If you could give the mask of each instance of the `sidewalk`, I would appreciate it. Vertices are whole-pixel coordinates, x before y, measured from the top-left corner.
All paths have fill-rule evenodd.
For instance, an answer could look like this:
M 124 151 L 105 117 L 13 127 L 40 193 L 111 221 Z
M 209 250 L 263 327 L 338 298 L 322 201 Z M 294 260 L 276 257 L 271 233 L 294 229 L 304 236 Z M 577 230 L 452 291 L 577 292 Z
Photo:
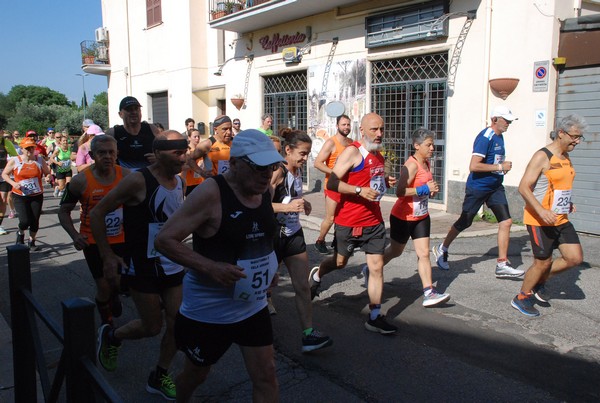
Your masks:
M 311 203 L 312 211 L 310 216 L 301 215 L 301 219 L 304 228 L 319 231 L 321 222 L 325 214 L 325 199 L 322 192 L 308 192 L 304 194 L 304 198 Z M 439 209 L 438 205 L 429 202 L 431 221 L 431 238 L 443 240 L 452 224 L 458 219 L 459 215 L 447 213 Z M 467 229 L 458 236 L 460 237 L 474 237 L 488 235 L 493 235 L 497 233 L 497 224 L 480 220 L 473 222 L 472 226 Z M 384 196 L 380 204 L 382 213 L 385 223 L 386 229 L 390 229 L 389 219 L 391 211 L 396 200 L 394 196 Z M 514 224 L 511 228 L 511 232 L 525 231 L 526 227 Z M 333 226 L 329 233 L 333 235 Z

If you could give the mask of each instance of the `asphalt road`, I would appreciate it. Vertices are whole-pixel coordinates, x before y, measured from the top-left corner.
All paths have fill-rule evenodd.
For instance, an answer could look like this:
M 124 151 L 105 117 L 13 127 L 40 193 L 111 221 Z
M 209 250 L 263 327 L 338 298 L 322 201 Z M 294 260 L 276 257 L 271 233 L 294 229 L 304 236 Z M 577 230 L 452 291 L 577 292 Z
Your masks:
M 404 254 L 386 266 L 383 311 L 400 329 L 396 336 L 382 336 L 364 330 L 368 299 L 359 274 L 365 256 L 358 252 L 346 269 L 328 275 L 323 281 L 323 293 L 313 304 L 315 327 L 334 338 L 333 347 L 308 355 L 301 354 L 300 325 L 295 311 L 292 288 L 285 267 L 281 271 L 281 280 L 273 296 L 278 313 L 273 318 L 281 400 L 287 402 L 407 402 L 436 400 L 452 402 L 600 401 L 600 346 L 599 339 L 600 257 L 599 238 L 582 235 L 585 263 L 548 283 L 551 299 L 539 318 L 526 318 L 510 307 L 510 301 L 520 288 L 520 281 L 499 280 L 494 277 L 496 236 L 474 231 L 471 236 L 457 239 L 451 249 L 451 270 L 445 273 L 434 268 L 434 279 L 439 289 L 453 295 L 448 304 L 438 308 L 423 308 L 415 255 L 410 242 Z M 32 255 L 33 294 L 61 324 L 60 301 L 77 296 L 93 298 L 94 285 L 81 254 L 74 249 L 56 217 L 57 199 L 47 198 L 38 241 L 45 249 Z M 159 337 L 125 343 L 119 357 L 119 367 L 115 373 L 102 372 L 126 402 L 150 402 L 163 400 L 144 391 L 146 379 L 156 360 Z M 196 391 L 196 402 L 251 401 L 251 387 L 238 349 L 232 348 L 213 369 L 207 382 Z M 13 401 L 10 333 L 0 319 L 0 402 Z M 0 314 L 10 324 L 5 246 L 13 243 L 16 220 L 6 220 L 4 224 L 11 234 L 0 237 L 0 263 L 5 269 L 0 272 Z M 509 256 L 514 265 L 527 267 L 532 259 L 526 231 L 513 233 Z M 46 365 L 52 375 L 62 347 L 45 331 L 41 329 Z M 305 228 L 311 264 L 316 266 L 322 257 L 314 251 L 312 244 L 316 238 L 316 216 Z M 124 315 L 116 323 L 122 323 L 137 316 L 132 301 L 124 299 Z M 181 367 L 182 357 L 178 355 L 173 366 L 175 372 Z

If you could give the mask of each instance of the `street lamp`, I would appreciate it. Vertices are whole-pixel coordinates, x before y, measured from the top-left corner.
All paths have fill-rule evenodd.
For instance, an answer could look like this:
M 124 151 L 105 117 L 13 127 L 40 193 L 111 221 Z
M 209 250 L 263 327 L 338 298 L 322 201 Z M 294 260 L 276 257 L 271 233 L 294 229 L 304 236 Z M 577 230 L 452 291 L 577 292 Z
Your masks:
M 87 101 L 85 91 L 85 76 L 87 76 L 90 74 L 86 73 L 82 73 L 84 74 L 78 73 L 75 75 L 83 77 L 82 78 L 83 96 L 82 100 L 83 110 L 83 115 L 84 121 L 86 118 L 86 105 Z

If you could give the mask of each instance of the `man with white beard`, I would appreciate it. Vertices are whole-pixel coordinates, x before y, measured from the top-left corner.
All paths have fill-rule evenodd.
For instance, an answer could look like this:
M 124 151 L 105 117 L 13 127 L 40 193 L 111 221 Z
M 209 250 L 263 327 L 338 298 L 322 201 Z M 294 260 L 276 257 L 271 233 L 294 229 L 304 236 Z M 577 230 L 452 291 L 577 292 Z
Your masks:
M 384 130 L 383 120 L 377 113 L 369 113 L 362 118 L 360 128 L 362 138 L 346 147 L 337 160 L 327 184 L 327 189 L 341 193 L 341 199 L 335 219 L 335 233 L 334 254 L 321 262 L 320 266 L 313 268 L 310 273 L 311 293 L 312 298 L 318 295 L 322 277 L 334 270 L 345 268 L 356 247 L 360 247 L 365 252 L 369 275 L 368 289 L 370 313 L 365 325 L 367 330 L 384 334 L 397 332 L 397 327 L 388 323 L 381 313 L 381 305 L 383 285 L 383 257 L 386 240 L 385 228 L 379 202 L 389 185 L 394 186 L 395 178 L 386 178 L 384 170 L 384 158 L 380 152 Z

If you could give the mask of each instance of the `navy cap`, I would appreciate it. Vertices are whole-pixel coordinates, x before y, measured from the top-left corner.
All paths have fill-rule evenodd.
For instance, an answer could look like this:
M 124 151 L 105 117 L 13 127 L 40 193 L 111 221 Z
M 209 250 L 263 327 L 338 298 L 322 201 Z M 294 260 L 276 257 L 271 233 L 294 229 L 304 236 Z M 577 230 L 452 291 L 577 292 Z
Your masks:
M 138 100 L 134 97 L 130 96 L 127 96 L 121 100 L 119 108 L 119 111 L 127 108 L 131 106 L 136 106 L 141 107 L 141 105 Z

